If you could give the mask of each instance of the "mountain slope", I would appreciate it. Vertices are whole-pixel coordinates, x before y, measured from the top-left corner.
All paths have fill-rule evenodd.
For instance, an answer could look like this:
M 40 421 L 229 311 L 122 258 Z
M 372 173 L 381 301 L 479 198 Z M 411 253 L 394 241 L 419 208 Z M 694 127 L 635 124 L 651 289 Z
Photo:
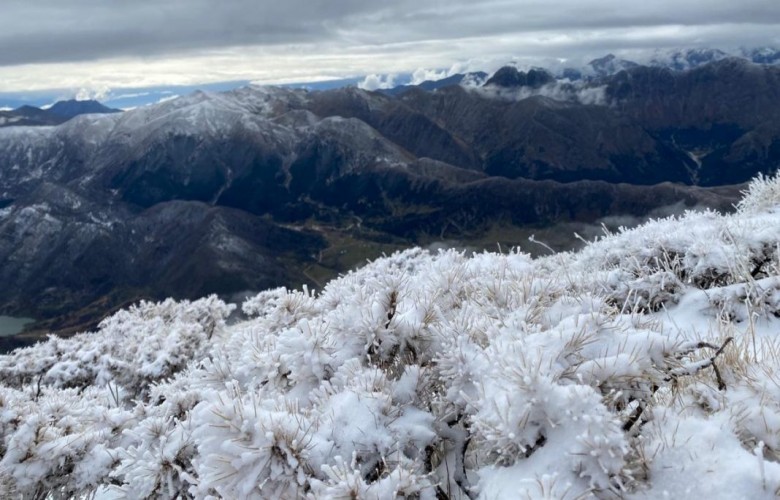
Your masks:
M 238 293 L 261 286 L 322 281 L 384 252 L 413 244 L 527 245 L 528 229 L 568 224 L 600 224 L 603 218 L 618 215 L 641 218 L 654 211 L 703 206 L 729 211 L 739 189 L 733 186 L 777 167 L 778 68 L 748 65 L 727 59 L 679 73 L 656 68 L 636 67 L 596 82 L 560 83 L 539 73 L 523 86 L 445 87 L 432 92 L 413 88 L 397 98 L 352 88 L 320 92 L 274 88 L 248 87 L 220 94 L 204 92 L 123 113 L 78 116 L 57 127 L 4 127 L 0 133 L 0 255 L 15 265 L 2 273 L 8 285 L 0 290 L 0 312 L 48 317 L 98 304 L 117 306 L 135 297 L 193 297 L 209 292 Z M 238 241 L 232 258 L 243 263 L 234 267 L 219 259 L 220 240 Z M 85 274 L 68 263 L 104 262 Z M 256 224 L 258 233 L 282 236 L 254 239 L 247 235 Z M 195 273 L 191 283 L 182 277 L 205 264 L 212 268 Z M 180 228 L 165 221 L 179 213 L 183 220 Z M 155 278 L 147 284 L 133 278 L 142 272 Z M 111 266 L 97 256 L 101 253 L 122 264 Z M 43 244 L 55 234 L 63 246 Z M 192 238 L 176 234 L 185 228 Z M 761 96 L 748 89 L 764 89 Z
M 780 158 L 780 127 L 775 118 L 778 112 L 777 103 L 780 96 L 780 67 L 754 65 L 740 59 L 724 59 L 687 72 L 677 73 L 662 69 L 638 68 L 618 75 L 609 81 L 605 91 L 611 102 L 620 112 L 639 124 L 651 130 L 665 142 L 690 153 L 697 165 L 696 181 L 704 186 L 741 182 L 757 172 L 771 173 L 776 169 Z
M 59 125 L 79 115 L 86 114 L 97 114 L 118 113 L 122 110 L 109 108 L 94 100 L 69 100 L 57 102 L 47 109 L 43 109 L 33 106 L 25 105 L 10 111 L 0 111 L 0 127 L 37 126 Z
M 35 126 L 56 125 L 63 122 L 61 118 L 53 115 L 45 110 L 32 106 L 25 105 L 10 111 L 0 111 L 0 127 L 21 126 Z

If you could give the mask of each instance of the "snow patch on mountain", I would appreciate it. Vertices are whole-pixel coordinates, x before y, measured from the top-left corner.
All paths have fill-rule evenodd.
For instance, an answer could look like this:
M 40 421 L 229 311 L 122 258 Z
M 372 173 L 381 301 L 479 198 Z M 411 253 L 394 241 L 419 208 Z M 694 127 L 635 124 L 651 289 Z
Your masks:
M 317 122 L 313 114 L 301 116 L 299 109 L 307 103 L 306 91 L 271 87 L 250 86 L 224 93 L 197 92 L 152 106 L 143 107 L 122 113 L 80 115 L 57 127 L 0 127 L 0 155 L 11 163 L 10 174 L 0 178 L 0 188 L 19 187 L 43 178 L 60 179 L 67 172 L 57 168 L 63 157 L 73 152 L 80 157 L 96 159 L 88 166 L 99 170 L 105 167 L 100 161 L 100 148 L 108 144 L 112 149 L 121 148 L 142 152 L 158 141 L 165 141 L 174 136 L 193 137 L 198 139 L 227 137 L 239 130 L 258 139 L 280 144 L 291 144 L 305 136 L 306 130 Z M 99 172 L 95 171 L 81 175 L 83 183 Z

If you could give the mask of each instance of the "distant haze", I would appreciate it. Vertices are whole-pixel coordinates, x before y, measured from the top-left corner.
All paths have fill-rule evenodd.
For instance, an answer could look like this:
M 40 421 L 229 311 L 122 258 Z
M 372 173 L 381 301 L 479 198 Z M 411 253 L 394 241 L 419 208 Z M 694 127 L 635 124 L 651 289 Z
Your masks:
M 129 3 L 94 0 L 4 0 L 0 5 L 3 28 L 0 34 L 0 92 L 21 92 L 55 88 L 68 90 L 74 95 L 99 98 L 111 89 L 251 80 L 269 83 L 345 78 L 375 73 L 414 73 L 439 68 L 444 73 L 473 69 L 489 69 L 511 59 L 532 61 L 553 58 L 569 58 L 577 63 L 610 52 L 629 54 L 676 47 L 715 46 L 721 48 L 747 46 L 780 45 L 780 3 L 776 0 L 659 0 L 640 2 L 609 0 L 449 0 L 401 0 L 390 3 L 349 0 L 290 0 L 283 2 L 264 0 L 137 0 Z

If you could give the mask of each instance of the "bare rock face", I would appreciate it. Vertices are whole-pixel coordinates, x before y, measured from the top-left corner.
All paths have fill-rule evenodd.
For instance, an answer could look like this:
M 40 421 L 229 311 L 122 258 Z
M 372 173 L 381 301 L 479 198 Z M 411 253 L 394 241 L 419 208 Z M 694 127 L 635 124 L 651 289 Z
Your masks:
M 499 69 L 493 76 L 489 78 L 485 84 L 486 86 L 513 87 L 529 87 L 533 89 L 537 89 L 547 84 L 553 83 L 555 79 L 550 73 L 542 69 L 531 69 L 527 72 L 521 71 L 512 66 L 506 66 Z
M 84 310 L 84 321 L 107 309 L 141 297 L 193 297 L 213 292 L 224 294 L 318 281 L 390 248 L 454 237 L 466 244 L 496 224 L 540 227 L 563 222 L 589 223 L 611 215 L 643 216 L 665 206 L 730 208 L 740 188 L 699 187 L 740 184 L 759 172 L 773 171 L 780 162 L 780 69 L 723 59 L 684 72 L 628 65 L 615 74 L 576 83 L 556 81 L 548 72 L 503 68 L 484 87 L 442 86 L 429 91 L 417 86 L 395 96 L 349 88 L 323 92 L 253 87 L 220 94 L 201 93 L 120 114 L 80 115 L 56 127 L 6 127 L 0 130 L 0 262 L 0 312 L 53 318 L 67 311 Z M 340 259 L 344 252 L 358 252 L 352 261 Z

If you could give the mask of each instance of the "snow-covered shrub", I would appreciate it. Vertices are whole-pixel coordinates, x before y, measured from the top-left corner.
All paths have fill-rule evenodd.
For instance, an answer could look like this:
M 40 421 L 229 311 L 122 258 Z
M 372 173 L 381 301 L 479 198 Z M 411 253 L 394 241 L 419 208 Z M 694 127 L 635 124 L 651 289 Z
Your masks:
M 305 286 L 303 291 L 289 290 L 283 287 L 262 292 L 242 303 L 242 311 L 249 316 L 262 316 L 277 325 L 286 326 L 294 324 L 297 320 L 313 316 L 316 312 L 314 295 Z
M 755 316 L 768 317 L 780 317 L 780 276 L 777 276 L 716 289 L 708 294 L 710 303 L 715 310 L 728 319 L 739 323 L 752 320 Z
M 747 190 L 743 192 L 743 197 L 737 205 L 738 212 L 745 214 L 757 214 L 771 209 L 776 208 L 780 205 L 780 170 L 772 176 L 766 176 L 760 174 L 748 184 Z
M 119 464 L 112 473 L 112 477 L 122 479 L 122 486 L 112 488 L 113 491 L 120 492 L 122 497 L 130 499 L 163 498 L 180 498 L 187 496 L 195 477 L 191 462 L 196 450 L 188 428 L 169 417 L 151 417 L 143 420 L 140 424 L 125 431 L 124 439 L 132 444 L 117 450 Z
M 88 493 L 107 481 L 109 475 L 118 462 L 110 450 L 121 445 L 122 431 L 134 423 L 133 412 L 112 405 L 105 390 L 91 387 L 84 390 L 43 388 L 32 395 L 23 391 L 0 386 L 0 429 L 2 436 L 0 447 L 0 485 L 7 487 L 7 491 L 0 490 L 0 496 L 7 499 L 11 493 L 25 497 L 36 498 L 50 494 L 57 498 L 70 498 Z
M 243 396 L 236 387 L 231 399 L 202 403 L 193 414 L 193 437 L 198 443 L 198 455 L 194 463 L 199 482 L 193 493 L 199 496 L 216 494 L 223 498 L 293 498 L 302 496 L 306 491 L 308 478 L 314 470 L 320 466 L 319 458 L 323 453 L 319 448 L 325 445 L 312 430 L 314 423 L 283 400 L 277 402 L 258 400 L 251 396 Z
M 780 284 L 780 214 L 775 208 L 777 178 L 756 180 L 737 213 L 691 212 L 606 236 L 579 251 L 534 260 L 522 253 L 470 255 L 450 250 L 434 254 L 418 249 L 393 254 L 328 283 L 319 293 L 279 289 L 261 293 L 242 304 L 248 319 L 227 327 L 224 321 L 233 308 L 213 297 L 197 301 L 145 303 L 113 315 L 94 332 L 45 342 L 0 357 L 0 497 L 63 498 L 96 494 L 101 498 L 661 498 L 775 498 L 780 492 Z
M 324 499 L 357 498 L 369 500 L 379 500 L 401 498 L 435 498 L 431 493 L 433 486 L 429 477 L 420 475 L 400 467 L 386 473 L 379 479 L 371 483 L 367 482 L 363 474 L 353 466 L 340 462 L 337 466 L 323 466 L 323 471 L 327 478 L 323 481 L 317 480 L 312 481 L 312 488 L 307 497 L 313 499 Z
M 673 272 L 665 270 L 655 270 L 649 275 L 637 276 L 624 269 L 616 269 L 607 276 L 605 283 L 607 299 L 614 305 L 623 311 L 652 312 L 676 303 L 684 289 L 684 285 Z
M 211 337 L 224 327 L 224 320 L 235 306 L 229 305 L 213 296 L 192 302 L 176 302 L 170 299 L 159 303 L 142 302 L 137 305 L 118 312 L 101 322 L 98 331 L 93 334 L 80 334 L 68 339 L 52 337 L 46 342 L 18 350 L 10 355 L 0 358 L 0 381 L 6 385 L 43 384 L 48 386 L 81 388 L 93 385 L 104 386 L 113 383 L 133 392 L 132 397 L 144 394 L 152 383 L 172 376 L 194 360 L 201 359 L 209 349 Z

